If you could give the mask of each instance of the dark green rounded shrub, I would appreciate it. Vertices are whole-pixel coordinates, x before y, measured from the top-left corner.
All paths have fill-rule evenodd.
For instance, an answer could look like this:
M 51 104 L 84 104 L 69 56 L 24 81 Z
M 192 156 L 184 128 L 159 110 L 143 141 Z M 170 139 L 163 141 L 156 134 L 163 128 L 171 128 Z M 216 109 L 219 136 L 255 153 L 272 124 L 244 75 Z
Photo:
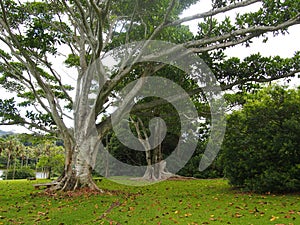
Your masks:
M 23 168 L 19 169 L 16 169 L 15 171 L 12 169 L 10 169 L 6 171 L 5 170 L 2 176 L 3 180 L 4 178 L 5 180 L 7 175 L 7 179 L 25 179 L 29 177 L 35 177 L 35 171 L 31 169 L 27 168 Z
M 300 123 L 300 90 L 285 90 L 284 88 L 276 86 L 267 88 L 254 95 L 247 97 L 246 102 L 241 110 L 233 112 L 228 118 L 226 136 L 223 145 L 223 150 L 222 157 L 225 170 L 225 175 L 229 180 L 230 184 L 236 187 L 241 187 L 245 190 L 259 192 L 289 192 L 300 191 Z

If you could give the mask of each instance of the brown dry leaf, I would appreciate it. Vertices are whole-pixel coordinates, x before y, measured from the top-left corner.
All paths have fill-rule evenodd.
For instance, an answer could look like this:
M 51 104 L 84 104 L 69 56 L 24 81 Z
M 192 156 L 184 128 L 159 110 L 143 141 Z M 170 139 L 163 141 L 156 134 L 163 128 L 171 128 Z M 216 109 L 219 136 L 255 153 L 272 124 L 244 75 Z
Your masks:
M 43 212 L 38 212 L 38 215 L 43 215 L 43 216 L 47 214 Z
M 238 218 L 242 217 L 243 215 L 239 213 L 235 213 L 235 217 Z

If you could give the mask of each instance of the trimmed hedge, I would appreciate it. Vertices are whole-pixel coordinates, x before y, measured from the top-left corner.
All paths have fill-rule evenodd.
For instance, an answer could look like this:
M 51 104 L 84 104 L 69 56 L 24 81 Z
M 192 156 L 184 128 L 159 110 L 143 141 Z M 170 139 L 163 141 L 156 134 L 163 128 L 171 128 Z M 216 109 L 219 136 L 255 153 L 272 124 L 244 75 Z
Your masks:
M 24 168 L 20 169 L 16 169 L 15 171 L 12 169 L 10 169 L 6 171 L 5 170 L 2 176 L 3 179 L 6 179 L 6 175 L 7 175 L 7 179 L 25 179 L 29 177 L 35 177 L 35 171 L 31 169 L 27 168 Z

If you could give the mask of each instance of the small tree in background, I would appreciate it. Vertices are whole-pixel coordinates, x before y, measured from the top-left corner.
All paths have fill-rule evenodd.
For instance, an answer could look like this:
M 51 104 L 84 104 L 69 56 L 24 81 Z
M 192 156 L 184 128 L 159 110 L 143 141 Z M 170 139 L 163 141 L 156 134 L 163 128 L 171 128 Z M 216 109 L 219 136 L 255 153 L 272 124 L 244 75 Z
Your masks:
M 37 169 L 42 169 L 48 176 L 47 178 L 49 179 L 53 176 L 58 176 L 62 173 L 64 166 L 64 148 L 61 146 L 56 146 L 56 145 L 52 143 L 47 142 L 40 146 L 42 149 L 42 153 L 39 157 L 37 164 Z

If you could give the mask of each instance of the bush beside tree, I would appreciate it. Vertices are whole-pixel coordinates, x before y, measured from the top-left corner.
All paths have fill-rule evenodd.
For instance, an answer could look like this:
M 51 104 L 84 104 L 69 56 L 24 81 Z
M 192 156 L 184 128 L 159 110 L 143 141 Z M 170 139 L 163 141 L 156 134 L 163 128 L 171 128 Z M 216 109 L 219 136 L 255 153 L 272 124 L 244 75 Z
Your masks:
M 287 192 L 300 191 L 300 140 L 299 136 L 300 132 L 300 89 L 294 90 L 287 90 L 283 87 L 275 86 L 271 86 L 251 95 L 244 95 L 245 103 L 241 110 L 233 112 L 228 118 L 227 130 L 225 139 L 223 145 L 222 161 L 224 165 L 226 177 L 229 179 L 230 184 L 236 187 L 241 187 L 245 190 L 260 192 Z

